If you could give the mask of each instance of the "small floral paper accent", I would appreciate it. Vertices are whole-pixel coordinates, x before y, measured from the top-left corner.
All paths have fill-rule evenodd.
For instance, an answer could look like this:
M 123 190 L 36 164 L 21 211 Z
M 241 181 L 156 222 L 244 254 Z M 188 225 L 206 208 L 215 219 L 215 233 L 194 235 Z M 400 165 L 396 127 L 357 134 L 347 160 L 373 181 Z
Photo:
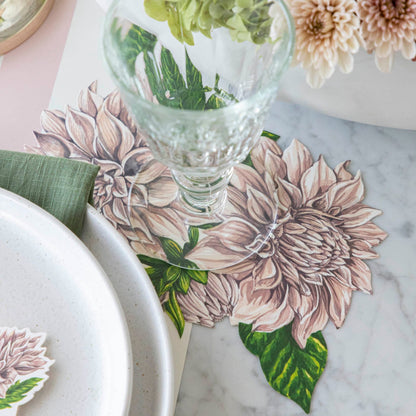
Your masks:
M 42 131 L 35 133 L 38 146 L 27 146 L 27 150 L 35 153 L 79 159 L 99 165 L 101 169 L 96 181 L 94 196 L 97 207 L 127 240 L 143 262 L 164 307 L 181 335 L 186 321 L 210 327 L 228 316 L 232 325 L 238 325 L 241 340 L 248 350 L 258 356 L 265 376 L 271 386 L 300 405 L 305 412 L 309 412 L 314 388 L 323 373 L 327 359 L 327 348 L 322 332 L 329 320 L 339 329 L 346 319 L 354 291 L 372 294 L 371 272 L 365 261 L 379 257 L 372 249 L 384 240 L 387 234 L 371 221 L 382 212 L 364 204 L 364 186 L 360 172 L 354 175 L 348 170 L 349 160 L 331 169 L 321 155 L 316 162 L 307 148 L 296 139 L 283 151 L 277 143 L 278 136 L 265 131 L 245 162 L 235 167 L 228 192 L 227 221 L 232 233 L 225 232 L 222 224 L 209 224 L 205 227 L 185 226 L 175 204 L 177 189 L 168 170 L 153 158 L 144 138 L 132 121 L 117 92 L 101 98 L 94 83 L 79 95 L 79 109 L 68 107 L 66 113 L 56 110 L 43 112 L 41 118 Z M 208 271 L 206 265 L 213 259 L 241 260 L 236 266 L 218 271 Z M 273 231 L 271 237 L 254 256 L 246 257 L 265 229 Z M 172 260 L 195 263 L 196 269 L 188 270 L 168 264 Z M 128 201 L 134 205 L 129 213 Z M 133 179 L 139 171 L 138 182 Z
M 43 333 L 33 333 L 28 329 L 21 329 L 4 327 L 0 329 L 0 410 L 15 408 L 28 402 L 33 398 L 35 393 L 41 389 L 48 378 L 47 372 L 54 361 L 45 356 L 46 348 L 42 346 L 47 335 Z

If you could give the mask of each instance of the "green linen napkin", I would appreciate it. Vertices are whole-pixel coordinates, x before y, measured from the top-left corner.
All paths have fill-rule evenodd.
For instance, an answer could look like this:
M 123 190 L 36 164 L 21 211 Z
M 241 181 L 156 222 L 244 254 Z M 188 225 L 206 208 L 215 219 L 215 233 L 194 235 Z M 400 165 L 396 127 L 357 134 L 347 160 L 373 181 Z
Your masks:
M 81 232 L 86 211 L 87 202 L 92 200 L 92 195 L 95 179 L 100 167 L 88 163 L 61 158 L 31 154 L 0 150 L 0 187 L 15 193 L 33 202 L 53 215 L 79 236 Z

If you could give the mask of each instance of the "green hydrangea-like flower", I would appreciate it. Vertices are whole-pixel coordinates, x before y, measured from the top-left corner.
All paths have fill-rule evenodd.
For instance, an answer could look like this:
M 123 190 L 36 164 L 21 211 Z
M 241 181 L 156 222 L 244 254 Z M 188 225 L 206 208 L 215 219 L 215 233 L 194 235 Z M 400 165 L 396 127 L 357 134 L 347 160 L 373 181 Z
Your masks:
M 251 41 L 257 44 L 261 44 L 267 41 L 271 41 L 270 30 L 273 20 L 269 14 L 269 9 L 272 2 L 268 0 L 144 0 L 145 11 L 149 16 L 159 21 L 167 21 L 173 35 L 180 41 L 193 45 L 194 41 L 192 32 L 200 32 L 206 36 L 211 38 L 211 30 L 220 27 L 228 28 L 232 39 L 240 42 Z

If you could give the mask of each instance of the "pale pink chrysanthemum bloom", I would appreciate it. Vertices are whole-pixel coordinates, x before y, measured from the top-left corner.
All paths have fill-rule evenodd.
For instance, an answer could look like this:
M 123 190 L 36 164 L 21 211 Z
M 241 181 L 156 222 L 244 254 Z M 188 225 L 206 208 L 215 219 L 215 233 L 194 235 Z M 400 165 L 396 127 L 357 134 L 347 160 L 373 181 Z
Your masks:
M 383 72 L 389 72 L 392 68 L 394 52 L 401 51 L 404 58 L 410 60 L 414 58 L 416 54 L 416 49 L 415 45 L 416 37 L 416 0 L 358 0 L 358 15 L 362 21 L 361 28 L 362 36 L 368 51 L 375 51 L 375 59 L 378 69 Z
M 325 81 L 332 76 L 337 65 L 343 73 L 350 73 L 353 69 L 353 55 L 359 50 L 361 39 L 359 30 L 360 26 L 360 21 L 357 15 L 357 4 L 355 0 L 288 0 L 289 7 L 295 22 L 296 34 L 296 41 L 293 65 L 300 64 L 307 73 L 307 81 L 309 85 L 315 88 L 321 87 Z
M 159 242 L 155 235 L 163 235 L 163 232 L 177 232 L 179 242 L 188 237 L 185 228 L 177 225 L 183 223 L 178 215 L 168 205 L 176 198 L 177 186 L 171 177 L 168 169 L 154 159 L 143 135 L 137 128 L 121 99 L 119 93 L 115 91 L 103 98 L 97 92 L 97 86 L 95 82 L 80 93 L 78 100 L 79 110 L 68 107 L 65 113 L 58 110 L 45 110 L 41 116 L 42 132 L 35 132 L 37 146 L 26 146 L 26 150 L 35 153 L 69 158 L 88 162 L 101 166 L 95 182 L 94 201 L 96 206 L 129 241 L 132 247 L 138 252 L 145 252 L 149 250 L 160 251 Z
M 262 138 L 259 145 L 251 152 L 251 158 L 256 170 L 246 167 L 238 168 L 232 180 L 231 201 L 236 213 L 234 234 L 226 234 L 221 230 L 212 229 L 211 234 L 220 241 L 216 246 L 205 245 L 203 239 L 189 255 L 192 261 L 202 261 L 205 257 L 216 258 L 243 259 L 268 222 L 273 232 L 271 238 L 262 246 L 257 254 L 250 257 L 228 270 L 226 276 L 235 279 L 239 288 L 238 300 L 232 305 L 230 319 L 232 324 L 245 323 L 253 325 L 253 331 L 270 332 L 292 323 L 292 335 L 300 346 L 304 347 L 309 336 L 313 333 L 324 328 L 329 318 L 338 328 L 343 324 L 349 309 L 353 291 L 371 292 L 371 272 L 364 260 L 378 257 L 371 247 L 378 245 L 387 234 L 370 221 L 382 212 L 362 204 L 364 188 L 360 174 L 353 176 L 346 169 L 349 163 L 343 162 L 332 171 L 321 156 L 315 163 L 307 148 L 295 140 L 284 152 L 271 140 Z M 278 222 L 272 227 L 276 202 L 272 189 L 278 187 Z
M 9 387 L 16 382 L 19 376 L 26 376 L 43 368 L 46 370 L 52 362 L 44 356 L 47 348 L 41 347 L 43 340 L 41 335 L 35 335 L 25 330 L 21 330 L 10 328 L 3 328 L 0 332 L 0 398 L 4 398 Z

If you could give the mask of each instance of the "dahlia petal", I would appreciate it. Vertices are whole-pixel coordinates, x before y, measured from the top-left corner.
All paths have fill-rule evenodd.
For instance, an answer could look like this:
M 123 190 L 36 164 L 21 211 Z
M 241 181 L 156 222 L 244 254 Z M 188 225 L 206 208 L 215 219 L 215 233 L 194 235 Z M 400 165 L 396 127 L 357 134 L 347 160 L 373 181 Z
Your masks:
M 347 266 L 343 265 L 333 272 L 333 274 L 334 278 L 341 284 L 346 287 L 351 289 L 355 288 L 352 282 L 352 277 L 350 269 Z
M 259 141 L 250 152 L 251 159 L 256 170 L 261 174 L 263 174 L 266 168 L 266 157 L 268 152 L 278 157 L 282 155 L 282 151 L 276 143 L 276 142 L 265 137 L 260 137 Z
M 370 221 L 376 217 L 382 214 L 382 210 L 375 209 L 363 204 L 358 204 L 353 206 L 346 210 L 342 211 L 341 215 L 338 216 L 339 219 L 343 221 L 342 227 L 347 229 L 360 226 Z
M 361 176 L 359 171 L 356 176 L 352 180 L 340 182 L 334 184 L 329 188 L 327 192 L 323 197 L 322 202 L 324 203 L 322 209 L 326 211 L 335 206 L 340 207 L 346 209 L 362 201 L 364 197 L 364 187 Z
M 45 110 L 41 112 L 40 121 L 42 128 L 44 132 L 52 133 L 62 137 L 63 138 L 68 140 L 67 134 L 68 135 L 65 124 L 65 116 L 61 116 L 56 111 Z
M 176 210 L 166 207 L 158 208 L 160 207 L 152 207 L 142 213 L 148 225 L 149 229 L 154 236 L 171 238 L 181 246 L 188 241 L 188 231 L 183 219 Z
M 355 238 L 363 240 L 368 242 L 373 247 L 380 244 L 388 235 L 388 234 L 375 224 L 371 223 L 367 223 L 357 227 L 348 229 L 348 233 L 351 238 Z
M 281 270 L 272 257 L 267 257 L 269 258 L 259 260 L 253 270 L 254 286 L 254 290 L 265 289 L 273 289 L 279 285 L 282 281 L 282 277 Z
M 339 284 L 338 282 L 328 277 L 325 282 L 326 282 L 326 289 L 328 292 L 328 297 L 326 300 L 326 305 L 329 316 L 337 328 L 340 328 L 344 322 L 350 307 L 352 296 L 352 289 L 351 289 Z
M 87 89 L 83 89 L 80 93 L 78 97 L 78 106 L 81 111 L 93 117 L 97 115 L 98 110 L 101 106 L 103 102 L 103 98 L 96 94 L 97 83 L 95 80 Z
M 66 125 L 66 129 L 70 137 L 75 144 L 83 151 L 90 155 L 95 155 L 94 149 L 95 129 L 95 120 L 91 116 L 68 107 L 65 121 Z
M 127 176 L 134 175 L 138 183 L 146 184 L 154 180 L 166 172 L 166 167 L 154 159 L 150 151 L 147 147 L 138 147 L 140 148 L 135 148 L 125 155 L 122 161 L 123 168 Z
M 312 287 L 310 296 L 301 296 L 300 306 L 295 311 L 294 309 L 295 315 L 292 327 L 292 336 L 301 348 L 305 348 L 307 340 L 311 334 L 323 329 L 326 325 L 328 320 L 328 314 L 321 296 L 321 289 L 319 288 Z
M 302 195 L 300 190 L 295 186 L 288 182 L 284 180 L 279 180 L 278 183 L 279 184 L 278 191 L 278 195 L 279 205 L 283 208 L 288 209 L 289 207 L 298 208 L 301 206 L 302 200 Z
M 313 160 L 311 155 L 309 151 L 302 143 L 295 139 L 294 139 L 289 146 L 283 153 L 282 159 L 286 163 L 287 169 L 287 176 L 290 182 L 296 187 L 299 183 L 300 179 L 304 172 L 312 166 Z
M 277 205 L 275 207 L 269 197 L 253 188 L 248 187 L 247 192 L 247 207 L 251 218 L 253 218 L 258 224 L 266 225 L 274 223 L 276 217 Z
M 375 251 L 371 250 L 371 245 L 369 242 L 361 240 L 352 240 L 350 241 L 351 251 L 351 255 L 354 257 L 365 260 L 375 259 L 379 257 L 379 256 Z
M 316 196 L 325 192 L 329 189 L 330 186 L 336 183 L 336 177 L 332 169 L 329 168 L 324 159 L 322 154 L 317 161 L 302 175 L 300 182 L 300 186 L 302 191 L 303 197 L 303 202 L 305 205 L 308 201 Z
M 230 180 L 230 184 L 236 187 L 239 191 L 243 192 L 247 192 L 248 187 L 254 188 L 264 193 L 267 191 L 262 177 L 257 173 L 255 169 L 243 164 L 240 164 L 236 166 L 235 165 L 233 174 Z
M 76 146 L 71 142 L 58 135 L 50 133 L 39 133 L 34 131 L 36 141 L 39 146 L 42 150 L 43 154 L 51 156 L 69 158 L 74 158 L 89 161 L 88 156 L 81 149 Z
M 98 111 L 96 120 L 98 131 L 98 135 L 96 143 L 97 152 L 100 156 L 105 158 L 108 157 L 112 158 L 116 155 L 120 161 L 124 159 L 125 155 L 131 150 L 135 142 L 135 140 L 130 129 L 126 126 L 107 109 L 108 101 L 105 101 L 101 109 Z
M 260 332 L 272 332 L 287 325 L 292 321 L 294 317 L 294 313 L 290 305 L 288 300 L 289 296 L 289 291 L 287 288 L 283 295 L 285 296 L 280 296 L 281 300 L 277 307 L 266 312 L 253 323 L 253 330 Z
M 338 181 L 343 181 L 350 180 L 354 177 L 353 176 L 347 169 L 352 161 L 348 160 L 337 165 L 334 170 L 335 173 Z
M 282 158 L 277 155 L 269 150 L 267 150 L 265 156 L 265 167 L 266 171 L 270 174 L 270 176 L 274 178 L 275 182 L 277 181 L 277 178 L 284 178 L 287 173 L 286 165 L 282 159 Z
M 118 91 L 119 90 L 115 90 L 109 94 L 104 100 L 104 104 L 106 108 L 111 114 L 117 118 L 119 118 L 120 113 L 122 108 L 122 104 L 120 95 Z
M 176 199 L 178 188 L 176 184 L 171 177 L 162 176 L 149 184 L 147 185 L 148 191 L 148 199 L 149 203 L 155 206 L 160 207 L 164 207 L 171 203 L 172 201 Z
M 240 282 L 239 287 L 239 298 L 230 316 L 230 322 L 232 325 L 236 325 L 241 322 L 256 325 L 256 321 L 260 319 L 258 324 L 261 325 L 261 319 L 264 315 L 266 322 L 270 321 L 270 318 L 276 318 L 275 323 L 275 329 L 286 324 L 288 311 L 287 312 L 285 307 L 287 303 L 287 296 L 280 291 L 262 290 L 255 290 L 254 283 L 250 277 Z M 283 318 L 282 322 L 279 321 L 279 312 L 281 318 Z
M 369 268 L 366 263 L 359 259 L 351 258 L 349 262 L 349 266 L 351 271 L 352 277 L 352 283 L 356 289 L 368 294 L 372 294 L 371 276 L 371 272 Z

